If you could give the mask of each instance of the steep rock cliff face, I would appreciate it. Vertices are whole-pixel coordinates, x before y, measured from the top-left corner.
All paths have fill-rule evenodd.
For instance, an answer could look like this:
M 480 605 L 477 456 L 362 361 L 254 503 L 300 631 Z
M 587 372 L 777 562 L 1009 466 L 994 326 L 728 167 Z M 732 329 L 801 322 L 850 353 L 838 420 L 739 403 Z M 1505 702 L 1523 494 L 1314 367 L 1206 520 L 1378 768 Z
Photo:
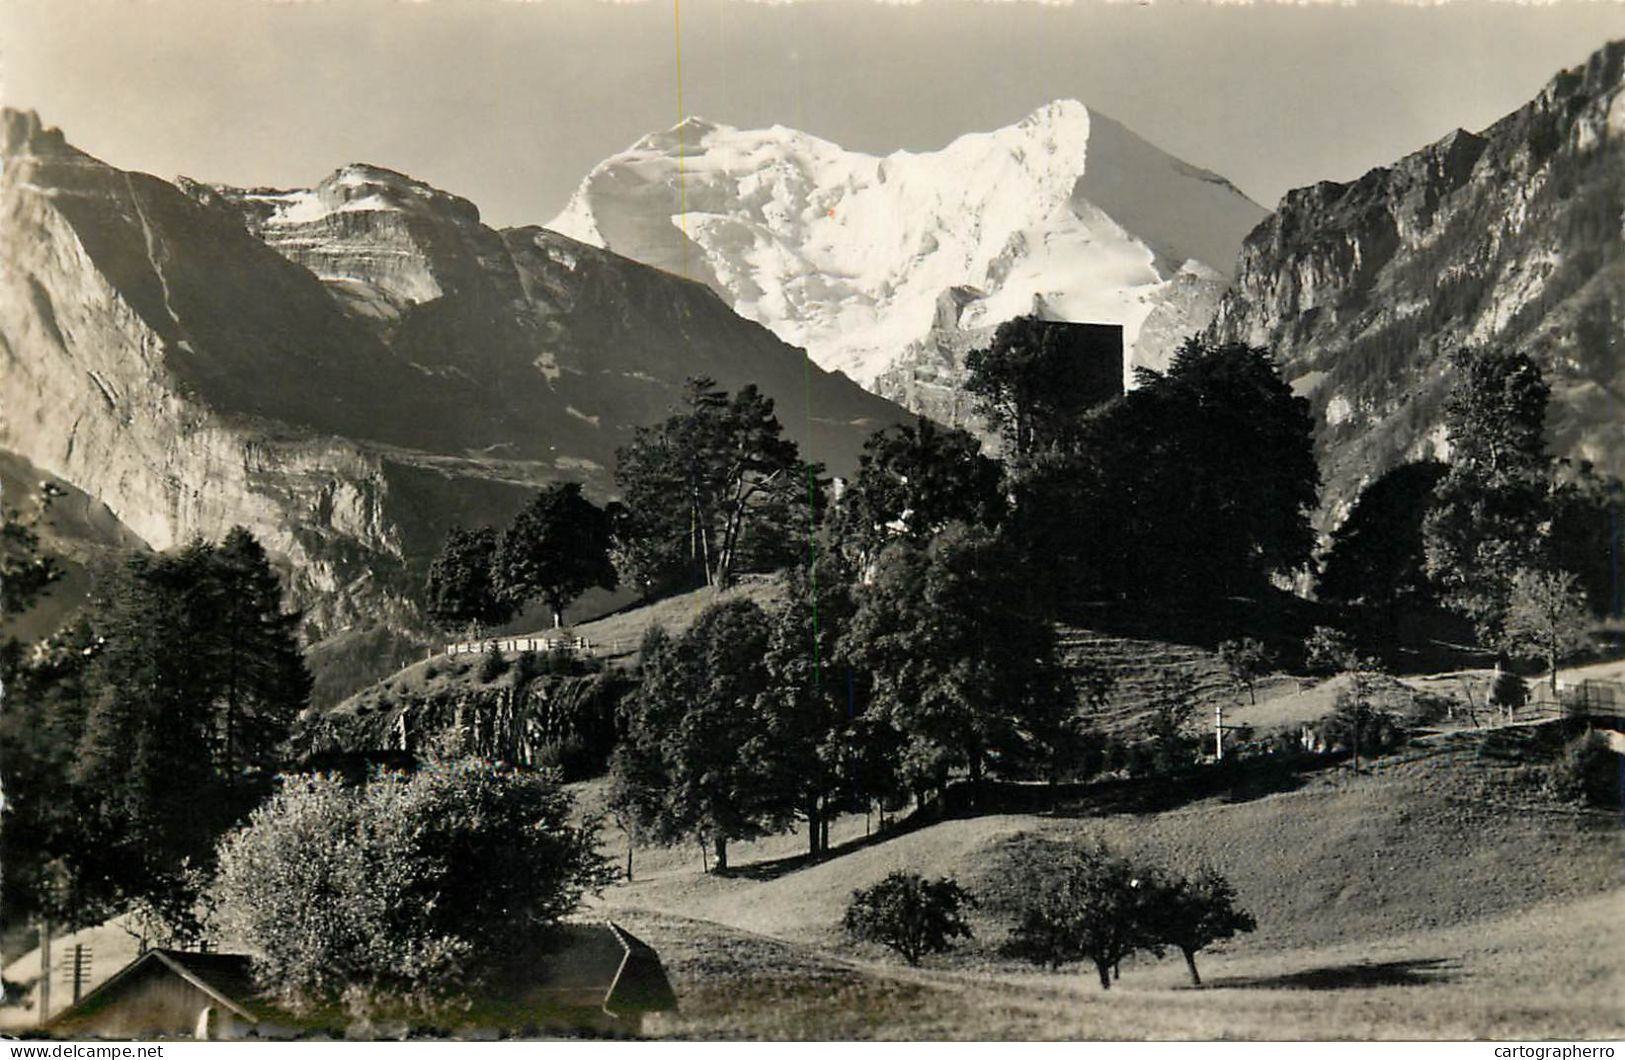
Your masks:
M 340 312 L 317 284 L 232 224 L 200 211 L 161 180 L 112 169 L 75 150 L 31 115 L 6 113 L 0 150 L 0 444 L 94 496 L 145 543 L 160 549 L 244 523 L 292 573 L 294 599 L 312 610 L 312 632 L 319 637 L 356 618 L 352 588 L 358 581 L 387 581 L 388 568 L 402 559 L 399 534 L 384 510 L 386 460 L 323 432 L 342 421 L 347 405 L 373 400 L 366 375 L 386 371 L 393 357 Z M 387 591 L 368 600 L 368 609 L 388 611 L 395 602 Z
M 636 426 L 664 415 L 687 375 L 708 374 L 730 388 L 755 380 L 777 401 L 788 432 L 837 472 L 851 467 L 868 431 L 903 417 L 900 409 L 806 363 L 804 355 L 733 314 L 706 289 L 533 227 L 497 232 L 480 225 L 473 205 L 386 170 L 346 166 L 312 193 L 233 192 L 124 172 L 79 152 L 30 113 L 0 113 L 0 447 L 77 486 L 153 548 L 162 548 L 244 524 L 263 542 L 287 574 L 293 603 L 306 609 L 314 642 L 382 627 L 397 636 L 422 633 L 413 597 L 428 560 L 451 525 L 506 521 L 535 486 L 562 477 L 580 479 L 600 498 L 610 491 L 614 452 Z
M 1211 328 L 1217 336 L 1269 346 L 1284 362 L 1289 379 L 1313 404 L 1326 491 L 1325 523 L 1339 519 L 1364 483 L 1400 461 L 1444 452 L 1441 400 L 1448 387 L 1446 354 L 1460 344 L 1500 344 L 1524 349 L 1540 361 L 1554 390 L 1548 428 L 1553 450 L 1625 474 L 1625 367 L 1620 344 L 1625 326 L 1625 43 L 1617 41 L 1553 80 L 1531 103 L 1476 135 L 1461 131 L 1350 184 L 1325 183 L 1291 192 L 1245 242 L 1236 276 Z
M 420 753 L 429 748 L 451 748 L 488 759 L 529 766 L 562 765 L 572 773 L 585 764 L 589 775 L 602 765 L 614 743 L 616 703 L 637 685 L 629 675 L 616 672 L 527 676 L 516 669 L 493 682 L 482 682 L 468 672 L 480 663 L 469 658 L 437 661 L 446 671 L 426 680 L 422 665 L 351 697 L 330 711 L 312 712 L 302 719 L 293 737 L 295 753 L 310 761 L 395 752 Z

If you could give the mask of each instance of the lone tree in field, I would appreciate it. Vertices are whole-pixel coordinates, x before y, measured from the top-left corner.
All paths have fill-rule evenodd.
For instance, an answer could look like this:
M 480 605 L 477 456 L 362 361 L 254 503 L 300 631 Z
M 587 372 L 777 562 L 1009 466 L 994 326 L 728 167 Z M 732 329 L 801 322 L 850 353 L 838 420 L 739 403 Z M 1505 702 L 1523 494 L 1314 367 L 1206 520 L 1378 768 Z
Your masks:
M 971 937 L 972 932 L 961 916 L 961 910 L 974 904 L 974 899 L 951 878 L 927 879 L 915 872 L 897 870 L 871 887 L 855 890 L 843 919 L 843 927 L 848 935 L 856 940 L 881 943 L 899 953 L 911 965 L 918 965 L 924 955 L 949 951 L 955 939 Z
M 470 760 L 435 764 L 412 775 L 382 774 L 355 788 L 332 776 L 296 776 L 221 844 L 215 894 L 224 924 L 257 953 L 257 967 L 269 987 L 288 1005 L 304 1012 L 346 1004 L 366 1015 L 435 1019 L 460 997 L 501 998 L 548 942 L 550 929 L 576 908 L 582 896 L 608 885 L 614 875 L 596 851 L 596 823 L 574 823 L 571 797 L 543 776 Z
M 494 567 L 498 591 L 520 608 L 527 600 L 541 598 L 549 608 L 555 629 L 563 625 L 563 612 L 568 604 L 590 588 L 615 589 L 619 579 L 610 557 L 611 525 L 608 513 L 585 497 L 578 482 L 556 483 L 541 491 L 516 517 L 497 545 Z
M 1195 959 L 1197 953 L 1216 942 L 1234 937 L 1239 932 L 1250 932 L 1256 929 L 1256 922 L 1252 915 L 1236 906 L 1236 893 L 1227 879 L 1208 867 L 1192 879 L 1178 876 L 1153 881 L 1155 895 L 1148 907 L 1154 918 L 1152 934 L 1162 942 L 1179 950 L 1184 957 L 1193 985 L 1200 986 L 1201 982 Z
M 1017 907 L 1018 922 L 1006 947 L 1011 954 L 1051 968 L 1084 960 L 1094 963 L 1103 989 L 1110 989 L 1112 969 L 1134 951 L 1146 950 L 1160 956 L 1162 943 L 1156 937 L 1153 908 L 1158 894 L 1150 875 L 1098 844 L 1059 846 L 1024 866 L 1022 878 L 1016 882 L 1024 890 Z
M 1218 647 L 1218 653 L 1233 683 L 1246 689 L 1250 703 L 1256 704 L 1256 684 L 1259 679 L 1269 673 L 1273 659 L 1263 643 L 1253 638 L 1243 638 L 1223 642 Z
M 495 559 L 500 539 L 496 530 L 486 527 L 470 530 L 455 526 L 450 533 L 429 569 L 426 587 L 426 613 L 435 624 L 447 632 L 469 630 L 477 634 L 483 628 L 502 624 L 515 616 L 513 601 L 500 591 L 495 572 Z
M 1553 698 L 1557 693 L 1557 670 L 1561 661 L 1588 647 L 1591 619 L 1579 581 L 1570 573 L 1523 569 L 1514 575 L 1503 635 L 1504 644 L 1508 649 L 1523 654 L 1537 656 L 1546 661 Z
M 1349 684 L 1337 693 L 1333 712 L 1324 719 L 1319 728 L 1329 748 L 1344 747 L 1350 749 L 1354 771 L 1359 771 L 1362 752 L 1369 760 L 1398 745 L 1404 738 L 1404 732 L 1392 715 L 1379 709 L 1373 702 L 1379 671 L 1362 666 L 1349 671 Z

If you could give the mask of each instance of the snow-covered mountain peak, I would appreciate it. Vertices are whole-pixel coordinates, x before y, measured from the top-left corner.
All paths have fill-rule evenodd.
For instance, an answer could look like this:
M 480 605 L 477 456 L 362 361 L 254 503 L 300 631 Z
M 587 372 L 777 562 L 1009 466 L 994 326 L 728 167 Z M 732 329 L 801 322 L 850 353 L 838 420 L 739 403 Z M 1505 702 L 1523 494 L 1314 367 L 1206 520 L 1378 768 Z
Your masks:
M 700 143 L 707 137 L 719 131 L 736 132 L 732 128 L 691 114 L 669 129 L 646 134 L 628 149 L 627 154 L 645 153 L 662 154 L 682 149 L 685 154 L 700 152 Z
M 818 363 L 869 384 L 898 357 L 932 331 L 942 292 L 964 288 L 981 292 L 957 313 L 961 329 L 979 329 L 1031 310 L 1037 297 L 1059 319 L 1119 322 L 1131 349 L 1167 286 L 1182 277 L 1185 298 L 1193 276 L 1228 275 L 1242 239 L 1264 212 L 1221 179 L 1173 158 L 1077 100 L 1058 100 L 999 130 L 965 133 L 939 150 L 873 156 L 785 126 L 744 130 L 697 119 L 647 137 L 595 167 L 549 228 L 710 284 L 735 310 L 807 349 Z M 1159 362 L 1167 350 L 1138 351 L 1140 361 Z

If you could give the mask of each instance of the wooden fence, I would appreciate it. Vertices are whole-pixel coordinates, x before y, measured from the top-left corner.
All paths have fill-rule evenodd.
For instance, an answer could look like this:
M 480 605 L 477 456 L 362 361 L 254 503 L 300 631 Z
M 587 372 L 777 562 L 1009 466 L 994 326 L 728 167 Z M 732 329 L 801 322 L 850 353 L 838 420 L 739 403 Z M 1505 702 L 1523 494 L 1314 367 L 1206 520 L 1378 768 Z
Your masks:
M 480 654 L 492 650 L 504 653 L 568 653 L 586 656 L 593 654 L 593 646 L 586 637 L 560 637 L 528 636 L 524 637 L 506 637 L 447 643 L 442 654 L 450 656 L 469 654 Z

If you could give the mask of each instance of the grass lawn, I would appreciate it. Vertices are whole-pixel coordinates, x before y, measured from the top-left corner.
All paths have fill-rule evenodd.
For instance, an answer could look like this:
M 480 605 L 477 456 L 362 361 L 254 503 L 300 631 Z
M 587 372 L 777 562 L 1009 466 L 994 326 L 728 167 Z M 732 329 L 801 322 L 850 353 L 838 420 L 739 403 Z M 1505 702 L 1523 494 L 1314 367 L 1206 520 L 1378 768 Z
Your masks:
M 1207 986 L 1191 988 L 1179 957 L 1125 969 L 1123 979 L 1109 993 L 1099 989 L 1092 968 L 1037 972 L 1016 966 L 969 968 L 949 957 L 912 970 L 898 961 L 852 957 L 671 914 L 625 911 L 618 918 L 661 952 L 682 1003 L 679 1013 L 654 1019 L 646 1029 L 655 1035 L 698 1038 L 1061 1039 L 1323 1039 L 1618 1038 L 1625 1030 L 1625 980 L 1617 957 L 1625 943 L 1624 901 L 1615 893 L 1543 906 L 1462 928 L 1423 930 L 1365 942 L 1266 953 L 1205 955 Z
M 1526 785 L 1528 747 L 1465 734 L 1418 744 L 1357 775 L 1345 768 L 1311 775 L 1300 788 L 1242 801 L 1208 800 L 1160 814 L 993 815 L 945 821 L 879 842 L 854 842 L 841 856 L 806 867 L 782 868 L 800 846 L 794 835 L 734 847 L 735 874 L 721 878 L 698 873 L 698 850 L 639 851 L 640 877 L 607 893 L 595 912 L 621 920 L 662 952 L 683 1005 L 680 1015 L 655 1022 L 650 1031 L 684 1037 L 907 1038 L 1593 1038 L 1625 1035 L 1625 847 L 1616 815 L 1556 805 Z M 1010 884 L 998 871 L 1010 848 L 1031 836 L 1100 836 L 1118 848 L 1183 869 L 1212 863 L 1232 880 L 1260 930 L 1201 955 L 1205 987 L 1191 989 L 1180 957 L 1126 961 L 1118 988 L 1104 994 L 1089 967 L 1052 973 L 1011 962 L 997 951 L 1009 925 Z M 981 897 L 972 944 L 913 970 L 882 949 L 852 945 L 835 928 L 850 892 L 898 868 L 955 876 Z

